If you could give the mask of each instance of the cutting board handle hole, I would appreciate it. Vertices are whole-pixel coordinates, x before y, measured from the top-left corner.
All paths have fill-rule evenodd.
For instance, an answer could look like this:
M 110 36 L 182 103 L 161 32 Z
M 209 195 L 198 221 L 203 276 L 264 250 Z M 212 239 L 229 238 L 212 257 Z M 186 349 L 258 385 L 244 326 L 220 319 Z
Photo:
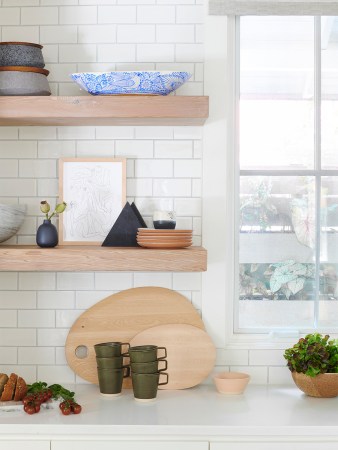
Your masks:
M 75 354 L 77 358 L 82 359 L 87 358 L 88 356 L 88 347 L 87 347 L 84 345 L 79 345 L 75 350 Z

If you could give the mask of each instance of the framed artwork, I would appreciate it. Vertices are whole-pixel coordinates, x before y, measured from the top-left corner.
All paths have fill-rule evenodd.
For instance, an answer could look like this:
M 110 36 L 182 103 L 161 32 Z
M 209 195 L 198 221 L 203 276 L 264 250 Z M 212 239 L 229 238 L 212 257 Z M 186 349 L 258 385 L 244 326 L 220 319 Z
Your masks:
M 59 216 L 59 242 L 63 245 L 101 245 L 115 222 L 126 202 L 126 160 L 115 158 L 61 158 L 59 162 L 59 193 L 60 201 L 64 201 L 68 204 L 65 212 Z

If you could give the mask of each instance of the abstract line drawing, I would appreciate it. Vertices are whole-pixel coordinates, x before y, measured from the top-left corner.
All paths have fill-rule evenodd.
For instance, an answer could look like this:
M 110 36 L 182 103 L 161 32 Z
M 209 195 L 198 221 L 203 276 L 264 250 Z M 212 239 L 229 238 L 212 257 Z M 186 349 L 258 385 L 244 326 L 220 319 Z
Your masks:
M 107 235 L 121 211 L 126 201 L 126 160 L 111 158 L 62 158 L 59 165 L 60 173 L 59 184 L 60 198 L 67 199 L 67 213 L 60 218 L 59 230 L 61 244 L 77 244 L 100 245 Z

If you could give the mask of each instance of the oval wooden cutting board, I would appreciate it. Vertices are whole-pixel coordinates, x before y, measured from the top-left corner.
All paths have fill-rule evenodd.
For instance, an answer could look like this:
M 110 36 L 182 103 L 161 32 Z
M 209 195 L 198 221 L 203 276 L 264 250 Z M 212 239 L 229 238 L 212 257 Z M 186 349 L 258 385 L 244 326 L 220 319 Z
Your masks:
M 130 346 L 151 344 L 167 348 L 167 357 L 169 381 L 167 385 L 159 386 L 160 389 L 183 389 L 195 386 L 202 382 L 210 373 L 214 367 L 216 356 L 216 349 L 209 335 L 203 330 L 192 325 L 180 324 L 168 324 L 154 327 L 143 331 L 136 335 L 130 342 Z
M 97 371 L 94 344 L 109 341 L 130 342 L 133 337 L 142 331 L 155 326 L 167 324 L 189 324 L 204 330 L 204 325 L 197 311 L 189 301 L 182 295 L 172 290 L 158 287 L 141 287 L 127 290 L 112 295 L 97 303 L 82 314 L 74 323 L 69 332 L 65 346 L 67 362 L 73 371 L 82 378 L 98 385 Z M 83 358 L 78 357 L 75 352 L 78 347 L 87 347 L 87 356 Z M 124 387 L 131 387 L 131 379 L 124 379 Z

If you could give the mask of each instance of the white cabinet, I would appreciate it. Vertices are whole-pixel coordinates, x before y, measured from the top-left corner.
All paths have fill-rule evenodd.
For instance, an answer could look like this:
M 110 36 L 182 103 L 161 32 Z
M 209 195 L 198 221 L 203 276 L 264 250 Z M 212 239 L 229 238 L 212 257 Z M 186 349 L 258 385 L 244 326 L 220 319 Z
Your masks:
M 50 441 L 46 440 L 47 441 L 43 441 L 31 440 L 32 441 L 26 440 L 0 440 L 0 449 L 7 450 L 50 450 Z
M 324 442 L 291 442 L 277 443 L 279 442 L 262 442 L 242 443 L 244 442 L 228 443 L 224 442 L 220 443 L 210 443 L 210 450 L 323 450 L 321 449 L 330 450 L 338 450 L 338 443 L 330 442 L 332 443 Z
M 205 441 L 192 442 L 174 441 L 100 441 L 96 440 L 94 441 L 87 440 L 83 441 L 51 441 L 51 450 L 209 450 L 209 443 Z

